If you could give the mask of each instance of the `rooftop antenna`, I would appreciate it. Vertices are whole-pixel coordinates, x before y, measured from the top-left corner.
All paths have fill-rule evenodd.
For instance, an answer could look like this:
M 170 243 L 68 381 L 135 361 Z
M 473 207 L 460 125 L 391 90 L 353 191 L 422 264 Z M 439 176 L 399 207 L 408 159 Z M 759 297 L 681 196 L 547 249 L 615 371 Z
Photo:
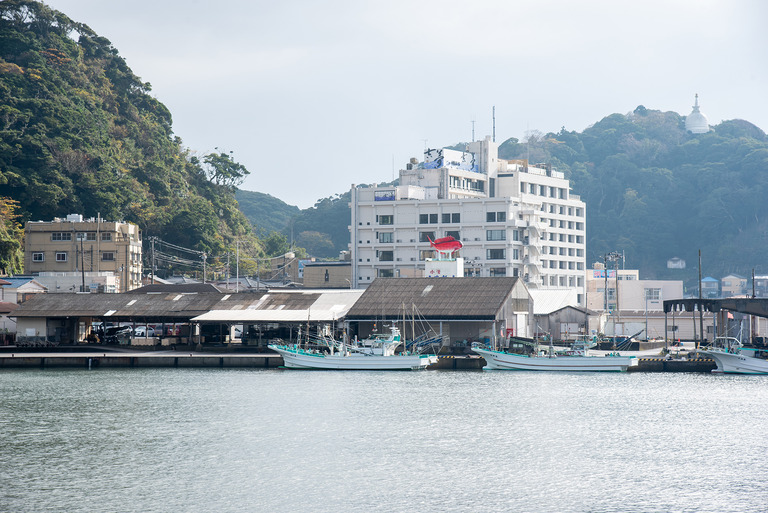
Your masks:
M 495 111 L 495 107 L 494 105 L 492 110 L 493 114 L 493 139 L 492 139 L 494 143 L 496 140 L 496 136 Z
M 424 152 L 426 155 L 427 149 L 427 143 L 428 139 L 422 139 L 422 140 L 424 143 Z
M 395 157 L 393 153 L 392 155 L 392 179 L 393 183 L 395 179 Z
M 475 119 L 471 120 L 472 128 L 472 142 L 475 142 Z

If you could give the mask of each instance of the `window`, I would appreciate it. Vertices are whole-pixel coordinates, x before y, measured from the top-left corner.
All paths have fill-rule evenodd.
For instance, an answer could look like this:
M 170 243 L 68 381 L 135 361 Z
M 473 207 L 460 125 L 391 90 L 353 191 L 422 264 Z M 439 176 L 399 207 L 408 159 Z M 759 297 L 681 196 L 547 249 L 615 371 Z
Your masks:
M 451 222 L 454 223 L 460 223 L 460 213 L 452 213 L 451 216 Z
M 96 239 L 96 233 L 94 232 L 87 232 L 83 233 L 78 233 L 76 238 L 79 240 L 82 238 L 87 241 L 95 241 Z
M 546 186 L 540 185 L 539 188 L 539 195 L 542 196 L 546 196 Z
M 435 254 L 434 250 L 420 250 L 419 253 L 419 261 L 423 261 L 429 258 L 434 258 L 434 254 Z
M 506 268 L 490 268 L 489 271 L 489 276 L 494 277 L 501 277 L 506 276 Z
M 446 236 L 450 236 L 457 240 L 461 240 L 460 237 L 460 232 L 458 231 L 446 231 L 445 234 Z
M 392 269 L 379 269 L 378 272 L 378 277 L 385 278 L 390 278 L 394 277 L 394 270 Z
M 72 234 L 68 232 L 54 232 L 52 233 L 51 234 L 51 240 L 54 241 L 69 241 L 71 240 L 71 236 Z
M 513 249 L 513 260 L 519 260 L 519 250 L 517 249 Z
M 520 235 L 518 230 L 515 230 L 511 233 L 513 233 L 513 241 L 519 241 L 520 239 Z
M 113 261 L 115 260 L 113 252 L 103 252 L 102 255 L 102 261 Z
M 451 214 L 449 213 L 443 213 L 442 216 L 442 223 L 451 223 Z
M 112 239 L 112 233 L 110 232 L 102 232 L 101 235 L 101 240 L 104 241 L 111 241 Z
M 44 254 L 43 252 L 34 252 L 36 253 L 32 253 L 32 261 L 35 262 L 43 262 L 45 261 Z
M 659 301 L 660 299 L 661 293 L 661 289 L 659 288 L 645 288 L 645 299 L 649 300 L 650 301 Z
M 394 259 L 393 255 L 393 251 L 379 251 L 379 261 L 393 261 Z
M 433 242 L 435 238 L 434 232 L 430 231 L 431 232 L 419 232 L 419 242 L 429 242 L 430 238 Z
M 65 252 L 57 252 L 56 255 L 56 262 L 66 262 L 67 260 L 67 253 Z
M 536 185 L 534 184 L 530 184 L 529 191 L 530 194 L 535 194 L 536 192 Z
M 383 233 L 379 233 L 379 242 L 382 243 L 392 243 L 393 241 L 393 233 L 391 232 L 381 232 Z
M 486 260 L 501 260 L 505 259 L 505 249 L 487 249 Z
M 500 229 L 502 230 L 486 230 L 487 241 L 497 241 L 506 240 L 506 230 Z
M 429 214 L 429 223 L 432 224 L 437 224 L 438 220 L 438 214 L 434 213 L 436 214 Z
M 486 221 L 489 222 L 505 222 L 506 220 L 506 212 L 487 212 Z
M 419 224 L 428 224 L 429 215 L 427 214 L 420 214 L 419 217 Z
M 378 216 L 379 225 L 392 225 L 393 223 L 393 215 L 382 215 Z

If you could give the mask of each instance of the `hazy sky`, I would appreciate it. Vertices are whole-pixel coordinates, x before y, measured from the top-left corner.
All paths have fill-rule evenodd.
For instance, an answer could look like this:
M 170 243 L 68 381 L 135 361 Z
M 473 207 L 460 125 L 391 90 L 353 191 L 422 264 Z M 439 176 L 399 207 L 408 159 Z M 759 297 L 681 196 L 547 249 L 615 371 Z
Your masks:
M 110 40 L 139 78 L 153 85 L 153 94 L 172 111 L 174 131 L 191 150 L 203 153 L 225 148 L 252 173 L 241 188 L 268 193 L 305 209 L 318 199 L 347 191 L 352 183 L 388 182 L 410 157 L 422 158 L 424 146 L 441 147 L 471 140 L 474 119 L 476 139 L 492 133 L 492 107 L 496 107 L 496 141 L 512 137 L 523 139 L 527 130 L 556 131 L 563 127 L 579 131 L 613 113 L 627 113 L 639 106 L 688 115 L 698 92 L 702 111 L 713 125 L 727 119 L 745 119 L 768 131 L 768 3 L 763 0 L 649 0 L 639 1 L 507 0 L 377 0 L 220 0 L 216 2 L 197 0 L 50 0 L 46 3 Z

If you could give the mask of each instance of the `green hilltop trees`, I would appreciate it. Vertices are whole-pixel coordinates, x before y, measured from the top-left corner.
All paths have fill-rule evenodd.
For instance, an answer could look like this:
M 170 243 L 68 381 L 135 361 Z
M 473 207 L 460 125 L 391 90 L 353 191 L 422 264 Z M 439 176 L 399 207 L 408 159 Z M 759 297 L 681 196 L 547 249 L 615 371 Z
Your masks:
M 0 186 L 0 196 L 18 201 L 20 220 L 47 220 L 73 213 L 138 223 L 145 236 L 155 236 L 177 245 L 207 252 L 214 259 L 234 250 L 234 239 L 254 239 L 249 221 L 240 212 L 233 192 L 249 172 L 224 151 L 204 156 L 201 161 L 182 146 L 182 140 L 173 134 L 171 114 L 166 107 L 150 94 L 152 87 L 135 76 L 110 42 L 87 27 L 38 2 L 26 0 L 6 0 L 0 3 Z M 261 252 L 256 242 L 250 246 Z

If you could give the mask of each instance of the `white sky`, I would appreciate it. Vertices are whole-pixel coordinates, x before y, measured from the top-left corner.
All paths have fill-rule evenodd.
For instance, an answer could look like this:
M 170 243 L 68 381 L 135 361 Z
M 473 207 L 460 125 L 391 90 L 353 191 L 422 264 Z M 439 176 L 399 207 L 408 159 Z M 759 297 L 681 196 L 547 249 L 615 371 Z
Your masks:
M 527 130 L 557 131 L 562 127 L 579 131 L 613 113 L 627 113 L 639 106 L 688 115 L 698 92 L 702 111 L 712 124 L 740 117 L 768 131 L 768 3 L 763 0 L 480 0 L 470 1 L 442 0 L 220 0 L 216 2 L 197 0 L 46 0 L 47 4 L 110 40 L 137 76 L 153 85 L 153 94 L 172 111 L 174 131 L 190 149 L 203 153 L 225 148 L 252 173 L 241 188 L 270 194 L 305 209 L 319 199 L 349 190 L 350 184 L 389 181 L 411 156 L 422 159 L 424 146 L 440 147 L 471 140 L 474 119 L 476 139 L 492 133 L 492 106 L 496 107 L 496 142 L 512 137 L 523 139 Z

